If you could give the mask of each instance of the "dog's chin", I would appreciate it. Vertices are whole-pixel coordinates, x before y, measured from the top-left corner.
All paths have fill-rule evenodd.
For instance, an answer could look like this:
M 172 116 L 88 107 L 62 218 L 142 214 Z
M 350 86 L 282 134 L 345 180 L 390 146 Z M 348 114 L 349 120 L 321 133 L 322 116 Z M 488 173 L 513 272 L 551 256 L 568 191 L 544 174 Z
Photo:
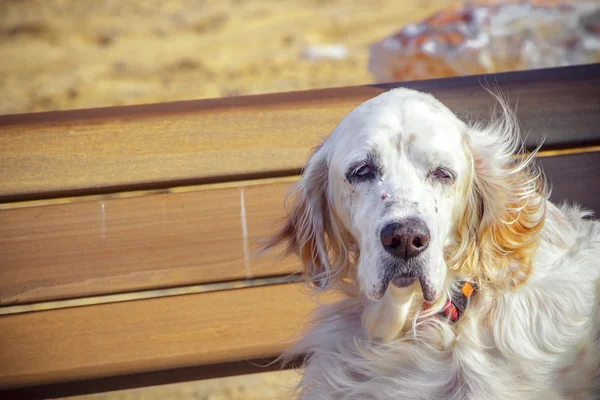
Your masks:
M 398 276 L 393 277 L 390 283 L 397 287 L 402 288 L 408 287 L 412 285 L 417 279 L 416 277 L 405 277 L 400 275 L 396 275 Z
M 437 295 L 434 284 L 428 272 L 429 269 L 427 264 L 430 259 L 427 257 L 423 258 L 424 254 L 414 259 L 406 262 L 395 260 L 386 260 L 384 269 L 385 273 L 379 288 L 380 292 L 377 297 L 382 298 L 390 285 L 400 288 L 404 288 L 412 286 L 418 280 L 424 300 L 428 302 L 432 302 L 436 299 Z
M 433 302 L 436 298 L 436 292 L 433 285 L 431 281 L 428 277 L 423 274 L 417 274 L 419 275 L 414 277 L 410 276 L 406 276 L 398 275 L 393 278 L 390 283 L 399 288 L 403 288 L 408 287 L 414 284 L 418 280 L 421 287 L 422 293 L 425 300 L 429 302 Z
M 365 291 L 366 296 L 373 301 L 377 301 L 383 298 L 390 285 L 400 288 L 406 288 L 411 286 L 418 281 L 421 289 L 424 300 L 428 302 L 434 302 L 437 296 L 437 292 L 434 284 L 431 278 L 427 272 L 427 258 L 419 258 L 416 260 L 412 260 L 408 262 L 400 261 L 396 259 L 382 259 L 381 262 L 383 273 L 380 281 L 378 285 L 374 285 L 369 291 Z

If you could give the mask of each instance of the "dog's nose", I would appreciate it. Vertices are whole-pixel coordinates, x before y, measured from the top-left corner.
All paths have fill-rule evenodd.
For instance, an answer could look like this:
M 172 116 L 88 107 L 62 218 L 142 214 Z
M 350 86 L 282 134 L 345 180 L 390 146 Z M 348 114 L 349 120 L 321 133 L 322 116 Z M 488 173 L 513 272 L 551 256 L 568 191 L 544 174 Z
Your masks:
M 426 225 L 422 220 L 415 218 L 410 218 L 402 221 L 388 224 L 381 230 L 381 241 L 385 250 L 397 257 L 407 260 L 416 256 L 425 250 L 428 246 L 430 239 L 430 232 Z

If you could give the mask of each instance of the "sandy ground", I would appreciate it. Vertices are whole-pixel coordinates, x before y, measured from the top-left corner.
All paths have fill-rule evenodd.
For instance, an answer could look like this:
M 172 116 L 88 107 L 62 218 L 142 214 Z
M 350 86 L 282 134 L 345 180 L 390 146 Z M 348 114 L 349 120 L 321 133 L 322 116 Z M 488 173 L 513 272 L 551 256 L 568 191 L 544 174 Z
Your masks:
M 372 83 L 373 79 L 367 69 L 368 45 L 393 33 L 409 22 L 417 22 L 437 10 L 457 1 L 451 0 L 284 0 L 181 0 L 159 1 L 3 0 L 0 6 L 0 114 L 120 105 L 229 96 Z M 87 400 L 130 399 L 254 399 L 269 400 L 290 398 L 287 388 L 298 378 L 294 372 L 285 371 L 80 397 Z M 304 55 L 313 45 L 345 45 L 347 57 L 337 60 L 309 60 Z
M 330 0 L 199 0 L 142 1 L 4 0 L 0 5 L 0 114 L 119 105 L 261 93 L 369 83 L 373 80 L 367 69 L 367 48 L 369 44 L 393 33 L 407 23 L 419 21 L 432 12 L 456 1 L 444 0 Z M 310 46 L 342 44 L 349 50 L 347 58 L 340 60 L 312 61 L 302 56 Z

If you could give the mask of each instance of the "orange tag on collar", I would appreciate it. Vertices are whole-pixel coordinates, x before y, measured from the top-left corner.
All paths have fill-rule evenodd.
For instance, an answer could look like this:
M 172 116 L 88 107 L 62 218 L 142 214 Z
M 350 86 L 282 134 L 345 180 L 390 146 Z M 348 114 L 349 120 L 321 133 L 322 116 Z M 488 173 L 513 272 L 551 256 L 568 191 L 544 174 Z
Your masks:
M 463 294 L 467 299 L 470 298 L 474 291 L 473 287 L 472 286 L 469 282 L 465 282 L 461 289 L 461 290 Z

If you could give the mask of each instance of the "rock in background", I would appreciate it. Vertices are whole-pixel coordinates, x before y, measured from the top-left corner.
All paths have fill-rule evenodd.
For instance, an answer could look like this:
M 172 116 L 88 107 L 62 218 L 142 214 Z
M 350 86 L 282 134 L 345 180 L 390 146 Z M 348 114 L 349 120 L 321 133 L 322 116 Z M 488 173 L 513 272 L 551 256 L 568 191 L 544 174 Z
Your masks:
M 600 62 L 600 2 L 585 1 L 573 2 L 554 0 L 486 0 L 461 6 L 445 9 L 420 23 L 407 25 L 396 34 L 371 46 L 369 67 L 379 82 L 427 79 L 433 77 L 447 77 L 461 75 L 479 74 Z

